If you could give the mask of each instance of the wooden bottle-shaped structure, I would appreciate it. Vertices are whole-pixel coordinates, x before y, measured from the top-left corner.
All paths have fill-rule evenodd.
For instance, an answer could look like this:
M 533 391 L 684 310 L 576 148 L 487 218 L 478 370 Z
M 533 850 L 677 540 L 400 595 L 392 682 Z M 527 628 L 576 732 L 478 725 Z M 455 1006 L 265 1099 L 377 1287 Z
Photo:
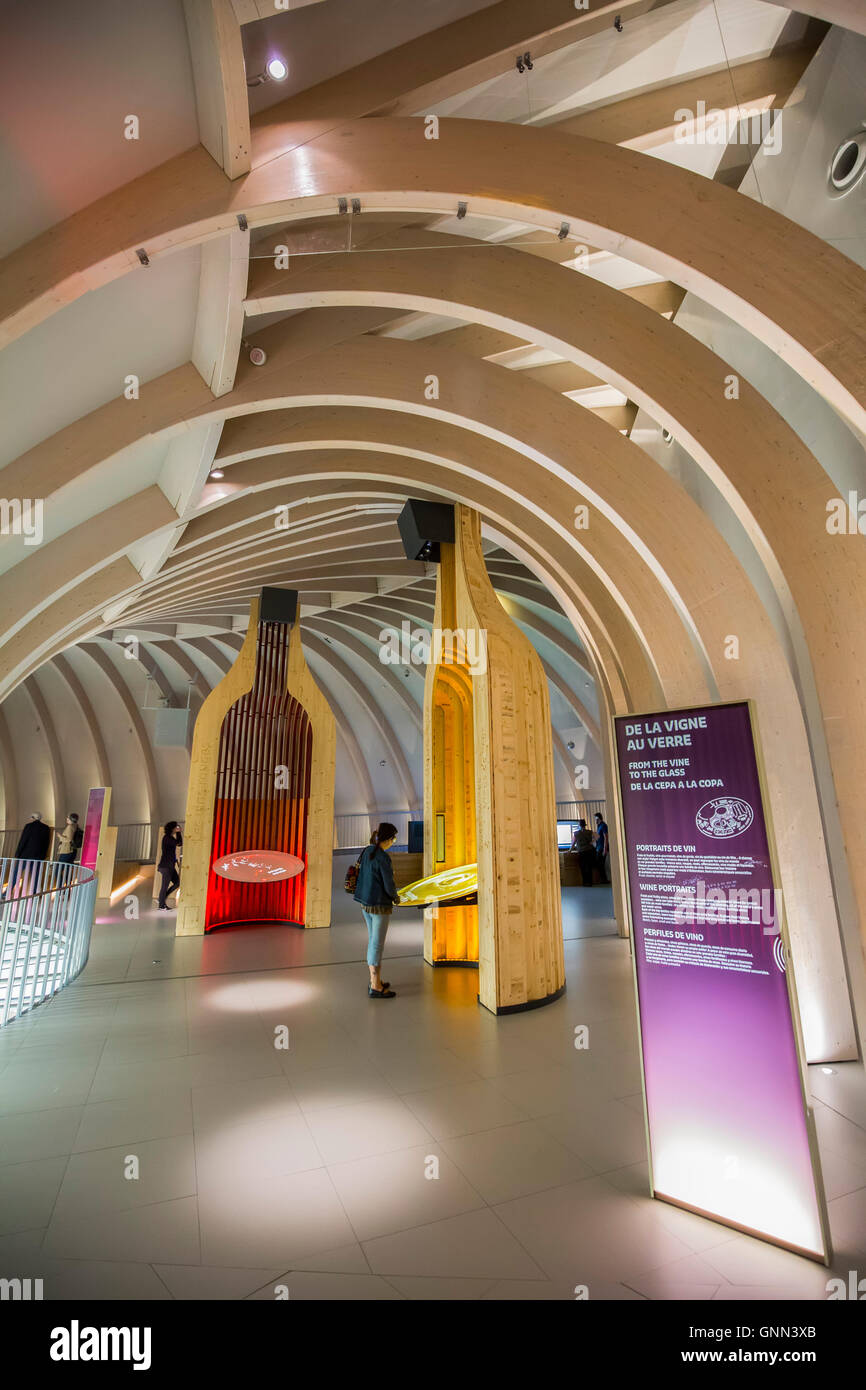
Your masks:
M 330 924 L 336 722 L 306 664 L 301 643 L 296 590 L 263 589 L 260 599 L 253 600 L 246 639 L 234 665 L 201 706 L 194 729 L 184 840 L 183 868 L 176 934 L 200 934 L 221 926 L 269 921 L 319 928 Z M 288 855 L 301 862 L 300 872 L 287 873 Z M 232 857 L 243 866 L 238 876 L 231 872 Z M 257 860 L 260 878 L 247 866 Z
M 551 724 L 547 684 L 539 655 L 504 610 L 488 577 L 482 548 L 480 517 L 459 503 L 453 507 L 453 525 L 436 531 L 436 540 L 412 556 L 438 559 L 438 577 L 431 659 L 426 672 L 424 714 L 424 768 L 425 876 L 477 861 L 477 906 L 439 905 L 425 913 L 424 957 L 431 965 L 479 964 L 479 1001 L 496 1014 L 536 1007 L 557 998 L 565 988 Z

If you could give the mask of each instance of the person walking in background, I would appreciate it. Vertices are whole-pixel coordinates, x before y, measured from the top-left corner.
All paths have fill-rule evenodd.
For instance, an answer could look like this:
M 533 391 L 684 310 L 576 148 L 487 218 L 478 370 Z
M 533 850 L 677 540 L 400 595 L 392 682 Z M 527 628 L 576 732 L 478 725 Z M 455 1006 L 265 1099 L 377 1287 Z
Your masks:
M 77 813 L 69 813 L 63 830 L 57 834 L 57 861 L 65 863 L 74 863 L 79 849 L 83 841 L 83 832 L 79 825 L 79 817 Z
M 601 813 L 595 812 L 596 825 L 595 834 L 595 845 L 598 869 L 603 882 L 607 882 L 606 861 L 609 850 L 609 831 Z
M 369 998 L 394 998 L 396 993 L 381 978 L 381 961 L 392 908 L 400 903 L 394 880 L 391 859 L 387 851 L 397 841 L 397 828 L 389 823 L 381 823 L 360 855 L 354 900 L 360 904 L 368 932 L 367 962 L 369 969 Z
M 577 822 L 578 827 L 574 834 L 572 845 L 572 849 L 577 852 L 583 886 L 593 886 L 593 871 L 596 860 L 593 844 L 593 836 L 591 831 L 587 828 L 585 820 L 581 819 Z
M 162 881 L 158 902 L 158 910 L 169 910 L 166 900 L 167 896 L 179 889 L 180 879 L 177 862 L 177 852 L 182 843 L 182 836 L 179 823 L 174 820 L 165 824 L 161 845 L 161 852 L 157 867 Z

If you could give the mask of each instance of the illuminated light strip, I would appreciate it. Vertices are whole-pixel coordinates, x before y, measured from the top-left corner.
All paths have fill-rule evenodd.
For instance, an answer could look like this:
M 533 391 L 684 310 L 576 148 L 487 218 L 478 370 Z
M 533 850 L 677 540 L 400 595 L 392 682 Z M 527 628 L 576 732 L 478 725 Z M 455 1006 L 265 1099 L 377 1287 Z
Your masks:
M 110 907 L 114 905 L 116 899 L 134 887 L 143 880 L 144 875 L 138 874 L 124 884 L 113 890 L 109 896 L 109 901 Z

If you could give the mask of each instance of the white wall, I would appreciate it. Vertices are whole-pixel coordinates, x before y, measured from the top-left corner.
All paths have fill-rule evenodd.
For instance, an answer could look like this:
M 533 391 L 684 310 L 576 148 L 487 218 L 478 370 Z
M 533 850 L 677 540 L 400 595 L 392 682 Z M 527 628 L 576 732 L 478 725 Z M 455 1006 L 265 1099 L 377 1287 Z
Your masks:
M 198 127 L 182 0 L 25 0 L 16 4 L 6 0 L 0 55 L 0 123 L 4 136 L 0 152 L 0 187 L 16 192 L 0 202 L 0 257 L 111 191 L 198 143 Z M 124 118 L 131 113 L 140 117 L 140 140 L 126 140 L 123 134 Z

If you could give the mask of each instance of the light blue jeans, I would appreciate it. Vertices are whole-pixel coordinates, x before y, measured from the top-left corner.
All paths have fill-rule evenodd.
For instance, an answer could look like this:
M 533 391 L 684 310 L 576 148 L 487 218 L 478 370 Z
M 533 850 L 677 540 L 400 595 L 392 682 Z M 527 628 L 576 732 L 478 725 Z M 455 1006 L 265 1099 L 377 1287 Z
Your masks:
M 380 966 L 390 918 L 390 913 L 373 913 L 362 909 L 368 932 L 368 947 L 366 959 L 368 966 L 375 968 Z

